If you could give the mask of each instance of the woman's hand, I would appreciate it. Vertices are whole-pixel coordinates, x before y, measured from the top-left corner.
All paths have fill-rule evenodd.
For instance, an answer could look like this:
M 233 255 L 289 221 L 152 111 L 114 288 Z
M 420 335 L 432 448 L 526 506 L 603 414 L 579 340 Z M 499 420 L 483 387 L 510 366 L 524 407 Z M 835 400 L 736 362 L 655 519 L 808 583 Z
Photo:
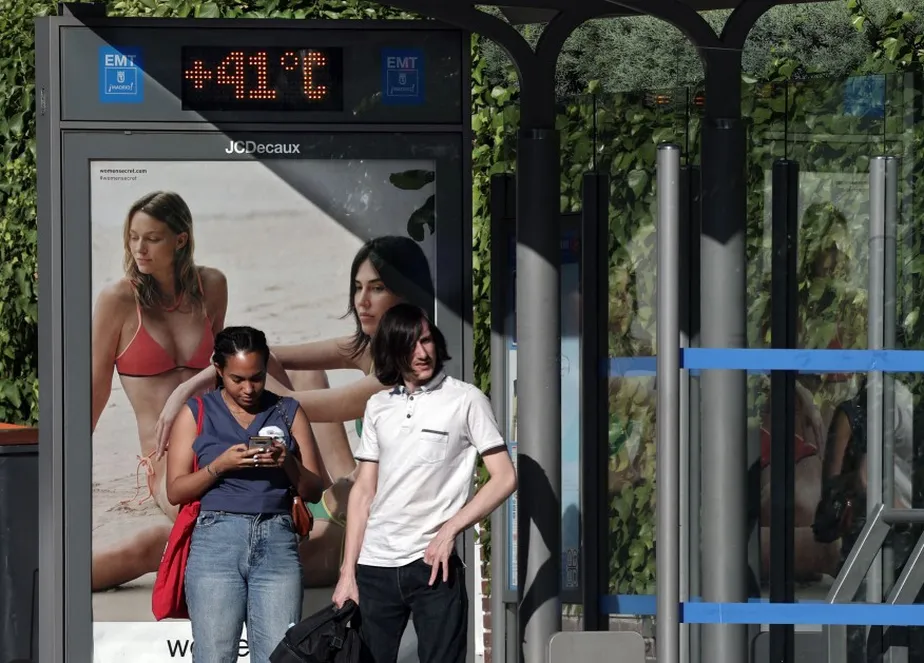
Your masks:
M 258 458 L 265 462 L 266 466 L 283 468 L 288 458 L 287 449 L 285 445 L 277 440 L 269 448 L 265 454 L 261 454 Z
M 244 444 L 238 444 L 229 448 L 214 460 L 211 464 L 214 470 L 219 473 L 225 473 L 243 469 L 272 466 L 263 458 L 268 455 L 263 449 L 259 448 L 250 449 Z
M 184 387 L 181 383 L 172 393 L 168 398 L 159 416 L 154 428 L 155 438 L 157 443 L 155 455 L 155 460 L 160 460 L 167 451 L 171 430 L 176 419 L 188 399 L 186 396 Z

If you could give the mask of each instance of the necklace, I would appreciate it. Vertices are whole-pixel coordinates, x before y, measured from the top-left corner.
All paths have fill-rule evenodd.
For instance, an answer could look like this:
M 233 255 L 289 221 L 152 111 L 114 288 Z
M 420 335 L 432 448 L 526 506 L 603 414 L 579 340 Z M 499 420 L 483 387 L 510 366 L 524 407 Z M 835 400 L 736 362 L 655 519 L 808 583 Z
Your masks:
M 241 423 L 242 419 L 248 423 L 253 421 L 256 416 L 256 413 L 250 413 L 237 407 L 238 406 L 231 404 L 234 402 L 227 397 L 226 396 L 226 391 L 222 390 L 221 396 L 229 411 L 236 420 Z

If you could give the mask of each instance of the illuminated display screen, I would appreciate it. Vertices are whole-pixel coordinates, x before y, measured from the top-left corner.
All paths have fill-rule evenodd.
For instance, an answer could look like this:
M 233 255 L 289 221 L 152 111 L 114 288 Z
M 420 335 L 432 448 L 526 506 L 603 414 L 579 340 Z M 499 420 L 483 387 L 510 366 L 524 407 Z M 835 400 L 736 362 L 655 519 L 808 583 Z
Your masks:
M 324 111 L 341 111 L 343 103 L 342 50 L 338 48 L 272 47 L 197 47 L 182 48 L 182 102 L 184 110 L 218 111 L 245 110 Z

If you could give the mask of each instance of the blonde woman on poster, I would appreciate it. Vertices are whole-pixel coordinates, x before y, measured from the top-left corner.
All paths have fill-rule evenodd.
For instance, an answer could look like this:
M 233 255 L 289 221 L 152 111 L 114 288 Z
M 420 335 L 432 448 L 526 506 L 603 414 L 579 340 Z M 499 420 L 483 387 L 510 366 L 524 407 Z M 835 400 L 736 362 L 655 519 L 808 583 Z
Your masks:
M 130 207 L 124 223 L 124 276 L 98 294 L 92 324 L 92 431 L 110 400 L 114 368 L 135 415 L 141 447 L 141 466 L 146 470 L 148 494 L 172 521 L 178 510 L 166 500 L 164 458 L 154 458 L 157 444 L 153 429 L 166 398 L 179 383 L 210 364 L 214 337 L 223 328 L 227 305 L 227 281 L 221 270 L 195 265 L 192 215 L 184 199 L 174 192 L 154 191 L 140 198 Z M 155 571 L 171 528 L 165 525 L 146 529 L 122 545 L 93 554 L 92 587 L 95 592 L 117 586 L 140 576 L 138 566 Z
M 351 265 L 347 314 L 353 317 L 356 327 L 353 336 L 272 348 L 271 373 L 282 383 L 291 383 L 285 371 L 353 369 L 361 371 L 364 377 L 344 387 L 293 391 L 274 385 L 273 392 L 297 399 L 311 422 L 347 422 L 354 420 L 359 433 L 366 402 L 372 395 L 388 387 L 377 380 L 372 371 L 371 340 L 384 313 L 399 302 L 410 301 L 429 311 L 434 307 L 435 292 L 427 258 L 419 244 L 409 237 L 383 236 L 367 241 L 356 254 Z M 305 585 L 311 587 L 331 587 L 337 580 L 343 542 L 346 507 L 356 465 L 345 437 L 343 443 L 333 444 L 318 440 L 323 463 L 333 480 L 317 503 L 308 505 L 315 517 L 315 525 L 310 537 L 302 543 L 301 554 Z M 215 368 L 210 366 L 177 388 L 167 401 L 157 425 L 158 457 L 165 452 L 172 425 L 187 400 L 210 389 L 215 380 Z

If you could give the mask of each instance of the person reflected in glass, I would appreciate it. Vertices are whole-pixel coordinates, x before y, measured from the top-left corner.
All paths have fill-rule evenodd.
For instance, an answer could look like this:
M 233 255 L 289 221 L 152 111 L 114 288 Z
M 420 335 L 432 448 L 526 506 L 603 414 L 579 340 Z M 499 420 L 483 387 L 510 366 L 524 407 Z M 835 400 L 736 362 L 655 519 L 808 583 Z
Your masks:
M 353 318 L 356 331 L 350 336 L 294 345 L 272 347 L 269 373 L 279 381 L 271 385 L 275 392 L 296 398 L 312 422 L 335 422 L 341 424 L 354 420 L 357 434 L 361 436 L 363 414 L 368 398 L 391 385 L 383 385 L 374 374 L 371 341 L 384 314 L 394 305 L 403 302 L 412 302 L 429 311 L 434 307 L 435 292 L 428 261 L 420 245 L 411 238 L 398 236 L 383 236 L 367 241 L 355 255 L 351 265 L 347 314 Z M 328 587 L 336 583 L 342 554 L 347 503 L 355 477 L 356 464 L 349 444 L 344 437 L 343 443 L 326 444 L 324 439 L 319 440 L 322 463 L 330 477 L 321 498 L 309 506 L 315 518 L 315 529 L 301 547 L 305 585 L 309 587 Z M 166 447 L 166 438 L 183 403 L 193 396 L 206 391 L 214 380 L 215 368 L 209 367 L 180 385 L 167 400 L 157 424 L 162 447 Z M 334 388 L 295 391 L 283 385 L 291 385 L 286 371 L 331 370 L 352 369 L 361 371 L 364 377 L 348 385 Z
M 264 333 L 251 327 L 227 327 L 216 336 L 212 360 L 216 371 L 217 389 L 187 403 L 172 428 L 167 461 L 167 498 L 175 507 L 199 500 L 201 509 L 192 534 L 185 575 L 185 590 L 194 643 L 193 663 L 223 663 L 237 659 L 243 626 L 246 622 L 248 650 L 252 661 L 267 661 L 290 625 L 301 620 L 302 593 L 299 539 L 292 516 L 293 490 L 306 502 L 319 500 L 322 488 L 317 447 L 306 414 L 295 399 L 279 396 L 265 389 L 269 350 Z M 201 417 L 201 434 L 196 431 Z
M 794 490 L 794 569 L 796 582 L 809 582 L 819 580 L 823 574 L 833 574 L 837 561 L 837 546 L 817 541 L 812 529 L 816 507 L 821 496 L 821 483 L 822 461 L 825 449 L 821 416 L 815 405 L 812 393 L 797 381 L 794 418 Z M 768 398 L 763 415 L 763 421 L 760 432 L 761 452 L 760 494 L 761 498 L 761 542 L 762 578 L 766 581 L 769 577 L 770 552 L 771 492 L 771 444 L 770 403 Z

